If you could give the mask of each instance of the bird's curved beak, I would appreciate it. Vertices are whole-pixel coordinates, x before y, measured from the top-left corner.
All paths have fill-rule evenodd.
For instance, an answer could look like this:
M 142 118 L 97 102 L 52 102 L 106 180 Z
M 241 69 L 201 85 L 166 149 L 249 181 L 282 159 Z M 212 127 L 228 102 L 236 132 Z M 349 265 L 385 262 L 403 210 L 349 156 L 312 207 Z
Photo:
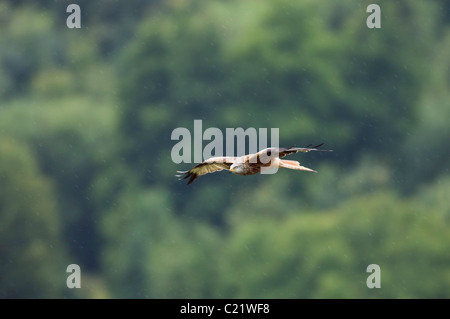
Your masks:
M 234 168 L 230 168 L 230 170 L 229 168 L 230 172 L 234 172 Z

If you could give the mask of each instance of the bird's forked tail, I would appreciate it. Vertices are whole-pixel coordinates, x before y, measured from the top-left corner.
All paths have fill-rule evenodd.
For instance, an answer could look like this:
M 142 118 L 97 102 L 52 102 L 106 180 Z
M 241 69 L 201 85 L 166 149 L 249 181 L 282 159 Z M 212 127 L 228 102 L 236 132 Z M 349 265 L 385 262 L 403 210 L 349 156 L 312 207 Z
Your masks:
M 281 160 L 280 158 L 280 165 L 278 166 L 282 167 L 295 170 L 299 170 L 312 172 L 317 173 L 317 171 L 311 169 L 300 165 L 301 164 L 297 161 L 289 160 Z

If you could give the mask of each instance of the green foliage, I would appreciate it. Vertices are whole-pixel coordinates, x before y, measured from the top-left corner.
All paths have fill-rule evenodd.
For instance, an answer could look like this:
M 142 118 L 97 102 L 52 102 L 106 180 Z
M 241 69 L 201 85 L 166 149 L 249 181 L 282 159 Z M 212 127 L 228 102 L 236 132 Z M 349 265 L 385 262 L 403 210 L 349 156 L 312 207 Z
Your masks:
M 158 298 L 211 298 L 216 297 L 216 289 L 220 272 L 220 253 L 221 243 L 217 233 L 209 227 L 201 224 L 186 223 L 184 228 L 178 227 L 177 233 L 165 237 L 162 242 L 151 249 L 147 263 L 147 275 L 150 279 L 148 286 L 152 292 L 152 296 Z
M 91 199 L 91 193 L 100 192 L 92 187 L 107 168 L 114 163 L 112 159 L 117 148 L 116 115 L 108 105 L 100 105 L 94 100 L 74 96 L 68 99 L 51 101 L 37 101 L 21 100 L 0 110 L 0 125 L 2 131 L 27 143 L 32 150 L 40 165 L 41 170 L 52 178 L 58 191 L 56 195 L 60 209 L 64 232 L 63 237 L 67 242 L 70 250 L 87 269 L 94 269 L 98 266 L 99 258 L 97 254 L 101 239 L 95 227 L 95 220 L 99 220 L 100 210 L 95 209 L 98 203 Z M 115 175 L 121 175 L 117 168 Z M 120 184 L 120 179 L 114 179 Z M 121 164 L 114 164 L 116 168 Z M 109 178 L 113 179 L 112 173 Z
M 165 190 L 153 189 L 145 191 L 139 191 L 130 187 L 121 196 L 117 204 L 102 220 L 102 228 L 104 236 L 109 239 L 105 251 L 104 265 L 106 273 L 110 280 L 111 287 L 116 295 L 120 297 L 131 297 L 140 298 L 156 297 L 147 289 L 151 277 L 146 275 L 147 262 L 153 248 L 160 242 L 166 238 L 171 238 L 175 233 L 175 226 L 171 214 L 171 207 L 169 196 Z M 116 256 L 122 256 L 119 260 Z
M 159 169 L 153 158 L 168 158 L 171 149 L 160 148 L 160 141 L 166 141 L 174 127 L 192 125 L 192 118 L 190 114 L 202 117 L 212 113 L 211 106 L 215 107 L 218 92 L 215 88 L 222 80 L 220 43 L 217 38 L 218 26 L 212 22 L 215 17 L 208 17 L 200 12 L 196 13 L 183 9 L 160 16 L 154 16 L 140 26 L 137 39 L 128 46 L 123 54 L 120 75 L 122 79 L 121 86 L 121 96 L 123 101 L 124 111 L 122 126 L 127 138 L 127 145 L 124 151 L 127 159 L 136 170 L 142 180 L 154 182 L 160 178 L 166 179 L 173 174 L 173 169 L 167 172 Z M 151 174 L 145 173 L 151 170 Z
M 192 13 L 184 7 L 174 9 L 168 14 L 156 17 L 144 23 L 137 37 L 124 52 L 124 62 L 122 98 L 125 106 L 124 131 L 133 143 L 132 150 L 140 149 L 140 153 L 129 153 L 130 157 L 141 159 L 136 167 L 140 171 L 147 166 L 155 148 L 154 142 L 170 134 L 170 129 L 198 118 L 207 119 L 210 126 L 280 127 L 284 143 L 294 144 L 301 140 L 323 139 L 342 150 L 356 152 L 367 144 L 382 150 L 390 149 L 403 136 L 403 132 L 415 124 L 417 103 L 424 72 L 419 62 L 427 56 L 426 46 L 430 43 L 434 25 L 429 21 L 423 26 L 416 26 L 417 14 L 430 20 L 434 11 L 432 6 L 423 6 L 416 2 L 386 5 L 384 23 L 387 32 L 367 32 L 367 28 L 356 28 L 355 23 L 365 21 L 365 12 L 352 3 L 340 4 L 327 3 L 328 8 L 338 7 L 347 12 L 338 26 L 330 25 L 335 17 L 330 8 L 320 20 L 314 12 L 321 12 L 322 2 L 266 1 L 259 4 L 252 2 L 238 5 L 245 13 L 256 7 L 254 18 L 245 23 L 227 19 L 229 15 L 216 13 L 218 4 L 205 4 L 205 9 L 210 15 Z M 177 114 L 178 118 L 165 118 L 164 125 L 155 126 L 146 114 L 167 113 L 166 109 Z M 233 5 L 223 5 L 222 10 L 231 14 L 236 10 Z M 412 38 L 408 37 L 413 27 L 420 36 Z M 410 11 L 409 15 L 401 16 L 401 10 Z M 246 19 L 238 15 L 236 20 Z M 177 25 L 172 22 L 177 17 Z
M 441 42 L 437 47 L 430 62 L 432 71 L 430 77 L 426 90 L 422 98 L 422 102 L 419 111 L 420 119 L 417 125 L 408 137 L 402 149 L 402 155 L 406 160 L 397 162 L 400 184 L 403 190 L 410 192 L 416 190 L 421 181 L 434 179 L 444 173 L 448 174 L 450 151 L 444 146 L 446 142 L 442 138 L 450 135 L 450 128 L 448 124 L 448 118 L 450 118 L 450 74 L 448 71 L 450 67 L 450 58 L 448 53 L 450 49 L 450 31 L 448 29 Z
M 406 137 L 405 133 L 417 124 L 418 97 L 424 84 L 422 80 L 425 71 L 420 62 L 430 53 L 426 49 L 433 40 L 432 35 L 435 29 L 432 17 L 435 7 L 422 5 L 418 2 L 385 4 L 383 11 L 383 26 L 387 32 L 372 31 L 355 25 L 365 21 L 366 13 L 362 5 L 355 6 L 353 2 L 319 4 L 315 2 L 273 1 L 256 2 L 204 3 L 203 11 L 195 11 L 196 5 L 173 6 L 166 12 L 156 15 L 142 23 L 136 37 L 125 50 L 121 58 L 121 97 L 124 113 L 120 123 L 127 140 L 124 150 L 124 157 L 131 163 L 139 179 L 150 185 L 169 178 L 176 169 L 169 160 L 169 149 L 160 146 L 160 141 L 166 141 L 173 129 L 180 126 L 191 127 L 194 119 L 203 119 L 204 127 L 279 127 L 283 145 L 297 145 L 303 141 L 325 141 L 340 154 L 332 159 L 345 167 L 356 163 L 362 154 L 369 152 L 376 156 L 375 162 L 389 163 L 397 159 L 391 149 Z M 211 212 L 203 204 L 199 207 L 178 203 L 177 210 L 180 215 L 203 211 L 215 222 L 223 220 L 222 211 Z M 207 186 L 199 185 L 194 192 L 205 193 L 214 188 L 223 195 L 218 201 L 218 205 L 231 200 L 228 189 L 223 185 L 218 187 L 206 182 Z M 312 189 L 306 183 L 290 180 L 292 188 Z M 408 35 L 412 27 L 420 36 L 412 38 Z M 426 23 L 419 26 L 415 23 L 419 15 Z M 402 15 L 403 10 L 409 11 L 409 15 Z M 246 187 L 253 182 L 244 181 Z
M 449 219 L 440 209 L 442 201 L 429 206 L 419 206 L 413 202 L 405 202 L 391 195 L 381 193 L 353 199 L 325 213 L 297 210 L 297 214 L 280 221 L 264 218 L 257 222 L 253 221 L 240 224 L 235 227 L 221 256 L 222 274 L 222 283 L 218 287 L 218 294 L 223 297 L 254 298 L 371 298 L 375 297 L 392 298 L 448 298 L 450 294 L 447 250 Z M 369 274 L 365 272 L 368 265 L 373 263 L 379 264 L 381 268 L 381 289 L 369 289 L 366 285 L 366 279 Z
M 368 29 L 365 24 L 369 1 L 303 1 L 281 0 L 241 1 L 81 1 L 82 29 L 66 29 L 66 3 L 44 0 L 34 2 L 4 0 L 0 5 L 0 182 L 0 297 L 158 298 L 450 298 L 450 279 L 448 251 L 449 203 L 447 199 L 450 188 L 448 167 L 449 69 L 450 31 L 447 2 L 417 0 L 382 2 L 382 29 Z M 224 172 L 204 176 L 188 187 L 174 178 L 175 171 L 188 169 L 191 164 L 174 164 L 170 158 L 172 130 L 179 127 L 193 128 L 194 119 L 203 119 L 203 127 L 280 128 L 280 145 L 285 146 L 324 142 L 334 153 L 296 154 L 291 157 L 320 174 L 280 170 L 277 174 L 240 177 Z M 66 268 L 69 263 L 78 263 L 82 270 L 82 290 L 66 290 Z M 381 266 L 381 289 L 366 288 L 367 266 L 374 263 Z
M 64 255 L 63 246 L 60 241 L 60 224 L 57 207 L 51 183 L 39 171 L 35 159 L 27 147 L 10 138 L 2 137 L 0 141 L 0 243 L 0 257 L 1 261 L 0 268 L 0 298 L 35 298 L 39 297 L 52 298 L 60 296 L 65 279 L 65 268 L 62 263 Z

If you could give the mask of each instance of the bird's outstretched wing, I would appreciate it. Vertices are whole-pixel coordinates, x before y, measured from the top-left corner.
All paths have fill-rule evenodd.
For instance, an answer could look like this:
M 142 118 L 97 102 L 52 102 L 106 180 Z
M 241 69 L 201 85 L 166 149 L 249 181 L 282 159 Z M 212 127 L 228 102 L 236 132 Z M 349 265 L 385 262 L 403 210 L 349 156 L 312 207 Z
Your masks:
M 176 171 L 180 175 L 176 175 L 180 180 L 189 178 L 188 184 L 192 183 L 196 179 L 200 176 L 209 173 L 220 171 L 225 169 L 229 170 L 230 166 L 236 161 L 236 157 L 213 157 L 203 162 L 198 164 L 189 170 L 187 171 Z
M 311 146 L 311 144 L 303 148 L 289 147 L 291 148 L 280 148 L 279 151 L 279 157 L 282 158 L 288 155 L 295 153 L 302 152 L 307 153 L 305 152 L 316 151 L 323 151 L 332 152 L 332 150 L 330 150 L 318 149 L 324 144 L 322 143 L 320 144 L 315 146 Z

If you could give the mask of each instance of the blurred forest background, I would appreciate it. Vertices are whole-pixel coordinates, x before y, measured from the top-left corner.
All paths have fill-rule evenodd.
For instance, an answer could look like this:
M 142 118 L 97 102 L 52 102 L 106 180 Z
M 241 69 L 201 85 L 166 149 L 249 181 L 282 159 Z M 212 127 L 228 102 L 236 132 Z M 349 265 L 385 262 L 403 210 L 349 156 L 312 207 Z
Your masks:
M 450 298 L 450 125 L 450 2 L 445 0 L 351 1 L 290 1 L 286 0 L 222 1 L 106 1 L 25 1 L 9 0 L 0 2 L 0 298 Z M 190 164 L 175 165 L 170 159 L 172 130 L 179 126 L 193 129 L 193 119 L 203 119 L 203 127 L 279 127 L 281 146 L 300 146 L 324 142 L 334 153 L 294 155 L 290 158 L 319 171 L 319 175 L 281 170 L 275 175 L 240 177 L 225 172 L 204 176 L 188 187 L 174 177 L 175 171 L 191 168 Z M 66 268 L 70 263 L 81 266 L 81 289 L 66 288 Z M 367 7 L 371 2 L 381 5 L 381 29 L 367 29 Z M 82 29 L 67 29 L 68 3 L 81 5 Z M 381 289 L 368 289 L 366 267 L 373 263 L 381 266 Z

